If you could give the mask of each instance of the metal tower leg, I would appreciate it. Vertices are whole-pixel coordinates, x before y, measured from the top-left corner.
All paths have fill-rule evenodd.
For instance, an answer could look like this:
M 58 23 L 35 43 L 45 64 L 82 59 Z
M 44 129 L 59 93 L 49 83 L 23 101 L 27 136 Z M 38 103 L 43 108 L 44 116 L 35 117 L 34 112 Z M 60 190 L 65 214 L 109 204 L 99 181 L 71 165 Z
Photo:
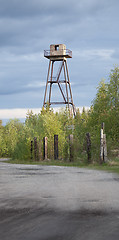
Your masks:
M 69 85 L 69 89 L 70 93 L 72 106 L 73 108 L 73 113 L 75 117 L 75 107 L 74 107 L 72 94 L 70 82 L 68 70 L 67 62 L 65 61 L 66 68 L 68 81 Z
M 66 93 L 67 97 L 68 109 L 69 107 L 69 98 L 68 93 L 67 80 L 65 66 L 65 60 L 63 60 L 64 72 L 65 79 L 66 87 Z
M 50 85 L 49 98 L 49 106 L 50 104 L 51 95 L 52 83 L 53 71 L 54 61 L 52 61 L 51 74 Z
M 51 61 L 50 59 L 49 65 L 47 77 L 46 87 L 45 90 L 44 100 L 43 107 L 45 106 L 46 100 L 46 96 L 48 84 L 49 76 L 51 63 Z

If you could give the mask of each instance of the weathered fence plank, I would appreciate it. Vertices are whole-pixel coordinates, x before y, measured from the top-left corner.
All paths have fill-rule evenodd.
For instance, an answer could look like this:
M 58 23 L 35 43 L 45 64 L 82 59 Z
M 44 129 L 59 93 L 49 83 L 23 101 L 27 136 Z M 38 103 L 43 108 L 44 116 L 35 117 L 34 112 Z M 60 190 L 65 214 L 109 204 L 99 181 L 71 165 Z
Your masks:
M 43 159 L 46 160 L 47 160 L 48 156 L 47 155 L 47 137 L 44 137 L 43 140 Z
M 54 135 L 54 158 L 55 160 L 58 159 L 58 135 Z
M 31 141 L 31 161 L 33 158 L 33 141 Z
M 89 164 L 91 161 L 91 140 L 90 133 L 86 133 L 86 148 L 88 159 Z
M 104 155 L 104 162 L 107 162 L 108 158 L 107 160 L 107 149 L 106 138 L 106 134 L 103 134 L 103 141 Z
M 104 155 L 103 146 L 103 129 L 101 129 L 100 140 L 100 163 L 102 163 L 104 158 L 103 153 Z
M 34 158 L 36 162 L 37 160 L 37 137 L 34 137 Z
M 69 145 L 70 153 L 69 160 L 72 161 L 73 161 L 74 157 L 74 152 L 73 139 L 73 134 L 70 134 L 69 137 Z
M 102 123 L 102 125 L 100 137 L 100 161 L 101 165 L 103 162 L 107 162 L 107 149 L 106 138 L 106 134 L 104 134 L 104 123 Z

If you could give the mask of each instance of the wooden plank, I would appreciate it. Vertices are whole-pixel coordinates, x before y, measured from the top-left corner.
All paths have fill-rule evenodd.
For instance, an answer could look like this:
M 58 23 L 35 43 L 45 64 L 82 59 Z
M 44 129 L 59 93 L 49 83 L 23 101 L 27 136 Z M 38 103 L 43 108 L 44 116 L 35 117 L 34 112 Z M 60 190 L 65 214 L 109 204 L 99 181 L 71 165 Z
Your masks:
M 90 133 L 86 133 L 86 148 L 88 159 L 89 164 L 91 161 L 91 142 Z
M 104 162 L 107 162 L 108 158 L 107 160 L 107 149 L 106 138 L 106 134 L 103 134 L 103 147 L 104 155 L 103 153 L 104 157 Z
M 54 135 L 54 158 L 55 160 L 58 159 L 58 135 Z
M 34 137 L 34 158 L 36 162 L 37 160 L 37 137 Z
M 69 142 L 70 156 L 70 160 L 69 158 L 70 162 L 73 161 L 74 157 L 74 152 L 73 139 L 73 134 L 70 134 L 69 137 Z
M 47 160 L 47 156 L 48 158 L 47 153 L 47 137 L 44 137 L 43 140 L 43 159 L 46 160 Z
M 33 158 L 33 141 L 31 141 L 31 161 Z
M 103 129 L 101 129 L 100 138 L 100 163 L 102 163 L 104 159 L 103 154 Z

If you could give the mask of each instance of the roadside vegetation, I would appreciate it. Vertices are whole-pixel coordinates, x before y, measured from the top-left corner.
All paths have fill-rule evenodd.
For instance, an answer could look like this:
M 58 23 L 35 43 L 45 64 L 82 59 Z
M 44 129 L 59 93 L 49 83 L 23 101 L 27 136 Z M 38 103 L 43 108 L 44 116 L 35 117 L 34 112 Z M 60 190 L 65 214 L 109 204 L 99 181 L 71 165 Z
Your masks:
M 11 161 L 15 163 L 19 163 L 42 164 L 51 164 L 69 166 L 87 166 L 88 163 L 91 167 L 97 168 L 110 169 L 119 172 L 119 67 L 115 66 L 113 70 L 111 70 L 110 76 L 108 81 L 102 79 L 97 88 L 97 93 L 95 98 L 92 102 L 90 109 L 86 111 L 84 107 L 81 113 L 78 108 L 74 119 L 68 109 L 63 110 L 58 113 L 54 113 L 52 109 L 47 105 L 46 109 L 42 109 L 41 113 L 37 115 L 32 112 L 33 111 L 27 113 L 26 120 L 24 124 L 17 119 L 11 120 L 4 126 L 2 125 L 2 121 L 0 121 L 0 158 L 8 157 L 12 159 Z M 100 131 L 102 122 L 106 123 L 105 124 L 105 131 L 107 139 L 108 162 L 99 166 L 100 150 Z M 37 138 L 39 153 L 38 158 L 36 163 L 34 160 L 34 156 L 31 160 L 31 143 L 34 139 L 34 137 Z M 86 133 L 90 133 L 91 139 L 91 159 L 90 164 L 87 159 L 86 142 Z M 69 162 L 69 147 L 68 136 L 72 133 L 74 137 L 73 148 L 73 154 L 74 152 L 73 162 Z M 43 161 L 42 155 L 43 151 L 42 144 L 43 146 L 43 137 L 47 136 L 48 140 L 48 160 Z M 59 159 L 55 161 L 53 160 L 54 156 L 54 136 L 56 134 L 58 135 Z

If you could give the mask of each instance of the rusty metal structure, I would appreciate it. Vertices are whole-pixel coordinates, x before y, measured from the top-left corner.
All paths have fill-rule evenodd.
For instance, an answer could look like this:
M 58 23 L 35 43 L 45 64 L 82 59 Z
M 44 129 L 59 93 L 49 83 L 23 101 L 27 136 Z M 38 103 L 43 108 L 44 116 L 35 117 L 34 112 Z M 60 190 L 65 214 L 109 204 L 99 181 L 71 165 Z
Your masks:
M 49 58 L 49 64 L 45 92 L 43 106 L 45 107 L 48 103 L 49 105 L 56 104 L 66 104 L 70 110 L 72 108 L 72 110 L 75 117 L 75 107 L 73 103 L 73 100 L 71 88 L 69 76 L 67 62 L 67 58 L 72 58 L 72 51 L 65 48 L 67 47 L 63 44 L 59 44 L 55 45 L 53 44 L 51 45 L 50 46 L 50 50 L 44 50 L 44 58 L 45 56 L 48 60 Z M 61 101 L 52 101 L 52 88 L 53 84 L 57 85 L 61 94 L 61 96 L 63 100 Z M 55 77 L 54 65 L 56 66 L 58 63 L 59 61 L 59 67 Z M 48 88 L 49 86 L 49 90 Z

